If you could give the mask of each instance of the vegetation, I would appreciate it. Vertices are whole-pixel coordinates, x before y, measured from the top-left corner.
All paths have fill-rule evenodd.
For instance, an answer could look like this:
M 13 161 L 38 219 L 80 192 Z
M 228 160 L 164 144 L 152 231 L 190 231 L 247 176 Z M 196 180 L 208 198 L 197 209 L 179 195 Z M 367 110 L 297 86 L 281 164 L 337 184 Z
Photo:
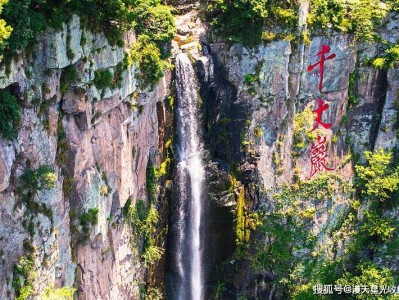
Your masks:
M 50 286 L 46 288 L 46 289 L 39 297 L 40 300 L 73 300 L 73 296 L 76 290 L 76 289 L 70 287 L 54 288 L 54 286 L 50 287 Z
M 90 228 L 90 226 L 94 226 L 94 225 L 98 224 L 98 216 L 99 210 L 96 208 L 91 208 L 86 212 L 82 213 L 79 218 L 80 220 L 80 224 L 85 228 Z
M 0 90 L 0 133 L 7 139 L 12 140 L 17 138 L 17 132 L 16 128 L 20 120 L 20 107 L 17 101 L 17 98 L 6 90 Z
M 262 215 L 263 225 L 260 229 L 265 239 L 257 245 L 257 251 L 253 258 L 253 266 L 259 270 L 268 270 L 272 277 L 270 284 L 274 286 L 277 295 L 284 298 L 301 299 L 335 299 L 334 295 L 328 296 L 314 295 L 313 287 L 318 284 L 346 285 L 387 286 L 395 284 L 395 278 L 399 275 L 388 268 L 390 263 L 384 265 L 385 259 L 396 252 L 399 223 L 384 212 L 394 204 L 399 192 L 398 168 L 392 161 L 393 157 L 392 153 L 379 149 L 373 153 L 366 151 L 365 156 L 368 164 L 355 166 L 357 175 L 355 185 L 356 190 L 347 210 L 333 216 L 336 222 L 333 226 L 325 227 L 317 236 L 313 234 L 312 223 L 316 214 L 315 204 L 322 202 L 337 201 L 337 195 L 349 195 L 355 191 L 337 175 L 333 173 L 321 175 L 309 181 L 296 181 L 291 185 L 284 186 L 274 196 L 276 204 L 273 210 Z M 348 295 L 348 299 L 371 299 L 369 294 L 359 294 L 357 295 Z M 372 299 L 396 299 L 395 296 L 379 295 Z M 378 266 L 373 262 L 380 261 Z
M 132 47 L 130 53 L 130 60 L 135 63 L 139 70 L 138 76 L 140 81 L 143 86 L 148 86 L 153 87 L 158 80 L 163 77 L 164 71 L 168 66 L 166 62 L 162 60 L 161 50 L 153 40 L 147 35 L 143 35 L 139 36 L 136 42 Z
M 300 113 L 294 115 L 293 122 L 293 132 L 294 130 L 293 137 L 294 141 L 293 145 L 296 150 L 303 150 L 307 145 L 315 140 L 317 136 L 317 131 L 312 131 L 314 123 L 315 116 L 313 112 L 312 112 L 310 108 L 306 108 Z
M 384 151 L 383 149 L 380 149 L 375 152 L 366 151 L 365 156 L 368 162 L 368 166 L 361 166 L 359 165 L 355 167 L 358 178 L 358 186 L 361 188 L 363 197 L 382 201 L 391 198 L 393 192 L 397 190 L 399 186 L 399 167 L 393 168 L 389 165 L 392 159 L 392 153 Z
M 362 0 L 349 1 L 337 0 L 311 0 L 310 13 L 308 19 L 309 26 L 315 29 L 320 28 L 326 30 L 330 29 L 340 32 L 352 33 L 355 38 L 370 41 L 376 38 L 375 30 L 380 25 L 382 20 L 386 15 L 389 10 L 389 6 L 387 7 L 378 0 L 370 0 L 366 1 Z
M 20 178 L 23 184 L 23 187 L 28 189 L 31 191 L 37 191 L 49 189 L 54 188 L 57 177 L 53 169 L 49 166 L 41 166 L 36 169 L 28 169 L 22 174 Z
M 17 262 L 14 266 L 13 278 L 12 285 L 15 291 L 16 295 L 16 300 L 26 300 L 34 293 L 33 287 L 33 283 L 36 277 L 36 273 L 34 271 L 34 263 L 32 258 L 25 256 L 21 256 Z
M 71 65 L 69 65 L 62 70 L 60 81 L 60 91 L 64 94 L 67 90 L 70 84 L 72 84 L 76 82 L 79 76 L 79 75 L 76 69 Z
M 93 82 L 97 89 L 104 89 L 110 87 L 111 87 L 113 80 L 113 73 L 109 70 L 96 70 L 95 73 L 95 77 L 93 81 Z
M 160 176 L 165 174 L 161 174 L 159 169 L 154 166 L 148 165 L 147 167 L 146 176 L 147 192 L 150 204 L 151 203 L 155 203 L 156 201 L 156 197 L 158 190 L 158 180 Z
M 141 256 L 143 259 L 146 266 L 152 265 L 158 261 L 162 256 L 165 250 L 156 245 L 156 238 L 154 235 L 157 231 L 157 227 L 159 220 L 159 215 L 157 210 L 152 203 L 148 209 L 145 208 L 145 204 L 142 200 L 138 200 L 135 206 L 131 206 L 124 208 L 124 211 L 127 211 L 127 217 L 129 222 L 133 227 L 136 236 L 142 238 Z
M 254 45 L 259 44 L 266 35 L 262 33 L 265 26 L 281 26 L 289 31 L 293 30 L 296 26 L 298 18 L 297 13 L 299 2 L 295 0 L 291 1 L 279 1 L 257 0 L 248 1 L 246 0 L 231 1 L 225 0 L 212 1 L 207 7 L 208 17 L 211 21 L 213 27 L 221 32 L 225 36 L 228 41 L 236 43 L 242 43 L 248 45 Z

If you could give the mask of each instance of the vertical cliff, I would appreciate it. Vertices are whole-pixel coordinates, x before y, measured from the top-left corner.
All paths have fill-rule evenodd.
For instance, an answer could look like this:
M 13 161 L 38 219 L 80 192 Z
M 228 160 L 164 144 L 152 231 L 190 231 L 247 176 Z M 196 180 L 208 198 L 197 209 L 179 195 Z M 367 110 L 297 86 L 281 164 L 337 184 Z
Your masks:
M 14 299 L 16 286 L 29 289 L 37 296 L 49 286 L 62 287 L 76 287 L 78 299 L 138 299 L 139 289 L 148 279 L 140 254 L 140 237 L 134 234 L 122 211 L 127 201 L 133 206 L 140 198 L 147 203 L 148 193 L 147 170 L 152 166 L 158 166 L 164 158 L 165 141 L 171 138 L 168 128 L 172 126 L 171 107 L 166 99 L 169 94 L 170 80 L 169 72 L 153 89 L 139 89 L 137 71 L 134 65 L 122 69 L 126 49 L 136 42 L 134 32 L 127 32 L 124 37 L 125 48 L 110 45 L 103 33 L 94 33 L 83 28 L 78 17 L 74 16 L 59 32 L 48 30 L 39 36 L 31 51 L 22 52 L 11 61 L 9 66 L 2 66 L 0 85 L 16 98 L 21 106 L 21 119 L 17 126 L 18 138 L 12 141 L 1 138 L 0 165 L 0 246 L 1 252 L 0 299 Z M 112 80 L 109 86 L 102 86 L 98 81 L 99 73 L 111 74 Z M 36 184 L 44 178 L 50 181 L 49 185 L 40 187 Z M 21 266 L 31 265 L 21 271 Z M 26 259 L 31 263 L 23 264 Z

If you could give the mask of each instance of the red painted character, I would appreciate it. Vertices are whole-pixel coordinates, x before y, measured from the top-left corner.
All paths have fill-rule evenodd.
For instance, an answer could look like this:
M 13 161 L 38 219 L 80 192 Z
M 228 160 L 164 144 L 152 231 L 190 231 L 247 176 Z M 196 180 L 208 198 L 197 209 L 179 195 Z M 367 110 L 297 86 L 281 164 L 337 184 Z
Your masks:
M 323 170 L 323 169 L 326 170 L 330 171 L 334 170 L 333 168 L 329 168 L 326 164 L 327 154 L 326 141 L 326 137 L 322 137 L 319 136 L 316 138 L 316 142 L 312 142 L 310 150 L 311 154 L 311 173 L 309 177 L 310 178 L 312 177 L 317 173 Z
M 317 100 L 318 105 L 316 109 L 311 112 L 318 114 L 317 115 L 315 119 L 316 122 L 312 130 L 312 131 L 318 128 L 319 124 L 323 126 L 323 127 L 327 129 L 331 128 L 332 124 L 322 122 L 321 117 L 322 119 L 322 113 L 329 108 L 329 106 L 326 102 L 326 104 L 324 104 L 323 100 L 322 101 L 321 99 Z
M 319 82 L 319 89 L 320 93 L 322 91 L 322 87 L 324 71 L 324 64 L 325 60 L 327 60 L 335 58 L 336 56 L 335 54 L 331 54 L 327 57 L 324 55 L 330 52 L 330 47 L 327 45 L 322 45 L 322 50 L 316 54 L 316 56 L 320 56 L 320 61 L 312 65 L 309 65 L 307 69 L 308 71 L 309 72 L 313 70 L 318 64 L 319 66 L 320 79 Z

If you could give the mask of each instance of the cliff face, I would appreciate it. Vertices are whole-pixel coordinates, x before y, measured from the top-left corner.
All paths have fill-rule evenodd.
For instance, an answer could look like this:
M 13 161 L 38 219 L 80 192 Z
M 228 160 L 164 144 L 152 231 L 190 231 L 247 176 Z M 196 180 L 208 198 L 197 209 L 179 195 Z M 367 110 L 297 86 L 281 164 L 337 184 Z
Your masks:
M 158 165 L 163 151 L 165 127 L 171 126 L 171 113 L 167 111 L 164 101 L 169 92 L 170 76 L 166 75 L 153 90 L 138 90 L 134 65 L 122 71 L 117 68 L 126 55 L 123 48 L 110 46 L 102 33 L 93 33 L 81 28 L 78 17 L 73 17 L 61 32 L 48 31 L 40 36 L 30 52 L 24 52 L 12 61 L 8 70 L 2 68 L 1 88 L 7 88 L 18 97 L 23 108 L 16 141 L 1 139 L 0 164 L 0 246 L 1 252 L 0 299 L 11 299 L 15 296 L 12 283 L 16 276 L 14 266 L 22 255 L 32 252 L 35 272 L 34 289 L 36 296 L 53 283 L 56 287 L 71 286 L 76 280 L 79 299 L 134 299 L 138 297 L 138 286 L 144 282 L 144 268 L 132 245 L 138 238 L 133 236 L 131 227 L 122 220 L 122 208 L 129 198 L 134 205 L 137 199 L 147 199 L 146 176 L 147 165 Z M 30 201 L 37 205 L 28 205 L 24 200 L 25 187 L 21 185 L 21 175 L 28 170 L 37 170 L 41 166 L 52 166 L 56 177 L 53 188 L 34 192 Z M 120 73 L 119 85 L 100 89 L 93 83 L 96 70 Z M 98 210 L 98 221 L 92 223 L 86 232 L 82 232 L 82 215 L 90 210 L 94 212 Z M 135 41 L 134 34 L 130 32 L 125 34 L 126 48 Z M 68 81 L 68 76 L 73 72 L 77 77 Z
M 329 37 L 315 36 L 307 45 L 298 41 L 281 40 L 251 48 L 221 41 L 199 20 L 196 1 L 170 1 L 180 6 L 173 52 L 185 51 L 193 62 L 200 87 L 199 105 L 202 109 L 202 132 L 205 141 L 207 184 L 206 216 L 203 221 L 206 295 L 232 299 L 242 296 L 249 299 L 284 298 L 285 294 L 277 291 L 275 282 L 282 279 L 272 267 L 254 268 L 258 246 L 267 239 L 260 229 L 260 216 L 271 222 L 271 214 L 281 203 L 278 199 L 299 199 L 283 204 L 283 210 L 288 207 L 302 218 L 303 232 L 313 240 L 311 246 L 295 241 L 290 249 L 292 258 L 304 262 L 308 257 L 334 258 L 342 256 L 348 239 L 340 230 L 352 207 L 354 164 L 365 163 L 364 150 L 399 148 L 397 133 L 399 74 L 398 69 L 378 70 L 366 63 L 379 52 L 379 45 L 355 43 L 350 35 L 334 34 Z M 0 87 L 18 97 L 22 110 L 22 118 L 18 125 L 18 138 L 12 142 L 0 137 L 0 299 L 14 299 L 16 279 L 31 283 L 35 298 L 49 286 L 75 286 L 79 299 L 140 299 L 140 287 L 147 285 L 164 286 L 165 256 L 150 270 L 142 261 L 143 240 L 132 228 L 126 218 L 129 198 L 133 207 L 141 199 L 148 203 L 149 194 L 162 200 L 156 203 L 160 218 L 157 228 L 158 243 L 165 247 L 165 235 L 169 205 L 166 201 L 171 185 L 167 175 L 149 177 L 149 168 L 170 162 L 173 124 L 173 71 L 169 70 L 153 89 L 140 89 L 135 65 L 122 68 L 125 52 L 136 40 L 133 31 L 124 34 L 125 48 L 110 45 L 104 35 L 83 29 L 75 15 L 60 33 L 50 30 L 37 37 L 39 42 L 0 69 Z M 327 138 L 327 165 L 336 170 L 310 183 L 311 166 L 309 149 L 312 142 L 306 135 L 306 108 L 315 109 L 319 98 L 330 105 L 323 115 L 323 121 L 333 125 L 323 133 Z M 325 43 L 330 46 L 335 59 L 326 60 L 322 94 L 318 89 L 318 71 L 307 72 L 308 65 L 316 62 L 315 56 Z M 397 16 L 391 15 L 381 31 L 383 38 L 393 43 L 399 39 Z M 47 188 L 31 188 L 26 184 L 48 167 L 52 185 Z M 374 256 L 374 263 L 399 271 L 397 264 L 398 255 L 384 256 L 380 248 Z M 97 74 L 112 74 L 111 85 L 103 86 L 95 80 Z M 21 272 L 26 257 L 33 262 L 32 272 Z M 388 208 L 384 214 L 393 218 L 399 217 L 397 208 Z M 365 202 L 356 208 L 362 219 L 369 204 Z M 284 219 L 282 237 L 290 234 L 288 221 Z M 301 5 L 300 23 L 306 19 L 307 6 Z M 304 196 L 303 186 L 313 189 Z M 270 244 L 277 240 L 269 237 Z
M 290 209 L 296 211 L 304 225 L 303 232 L 316 241 L 311 246 L 293 242 L 291 246 L 293 259 L 297 259 L 303 263 L 295 266 L 298 277 L 304 265 L 313 257 L 315 261 L 329 261 L 345 256 L 344 249 L 350 242 L 341 229 L 351 209 L 353 196 L 351 188 L 355 174 L 354 164 L 365 163 L 364 151 L 375 151 L 379 149 L 394 150 L 399 144 L 394 125 L 398 113 L 396 108 L 398 82 L 397 69 L 379 70 L 367 64 L 367 59 L 372 58 L 378 53 L 378 45 L 354 43 L 350 35 L 335 34 L 328 37 L 313 37 L 309 44 L 285 41 L 278 41 L 252 48 L 234 44 L 230 45 L 204 37 L 203 44 L 211 63 L 209 72 L 204 72 L 205 67 L 199 62 L 198 72 L 203 79 L 202 94 L 204 101 L 205 126 L 208 145 L 213 162 L 208 174 L 211 197 L 219 207 L 231 207 L 234 218 L 236 249 L 231 261 L 224 266 L 218 288 L 213 289 L 220 297 L 230 299 L 241 296 L 251 299 L 269 298 L 286 299 L 288 289 L 278 292 L 275 283 L 281 279 L 271 264 L 259 269 L 254 268 L 256 254 L 265 237 L 256 230 L 258 214 L 264 214 L 270 221 L 262 231 L 272 230 L 274 211 L 284 211 L 289 221 Z M 323 114 L 323 122 L 332 124 L 331 128 L 323 133 L 327 138 L 326 166 L 335 170 L 323 172 L 320 178 L 316 175 L 310 180 L 311 169 L 310 146 L 312 142 L 298 143 L 298 133 L 305 124 L 297 125 L 298 116 L 307 108 L 316 109 L 318 99 L 324 100 L 330 106 Z M 307 67 L 319 60 L 315 57 L 324 44 L 329 45 L 336 58 L 325 62 L 322 94 L 318 91 L 319 79 L 318 69 L 308 73 Z M 380 34 L 393 43 L 399 39 L 396 17 L 390 15 Z M 290 226 L 285 218 L 281 223 L 286 229 L 278 236 L 269 235 L 265 248 L 278 242 L 290 233 Z M 397 266 L 386 262 L 397 256 L 382 257 L 383 250 L 374 256 L 374 262 L 381 267 L 390 267 L 392 271 L 397 272 Z M 362 221 L 370 203 L 366 201 L 356 208 Z M 397 218 L 397 209 L 388 209 L 383 215 Z M 302 6 L 300 15 L 307 15 L 306 7 Z M 244 255 L 237 253 L 241 244 L 244 248 Z M 290 199 L 281 206 L 281 199 Z M 312 190 L 301 193 L 310 186 Z M 355 105 L 350 99 L 356 99 Z

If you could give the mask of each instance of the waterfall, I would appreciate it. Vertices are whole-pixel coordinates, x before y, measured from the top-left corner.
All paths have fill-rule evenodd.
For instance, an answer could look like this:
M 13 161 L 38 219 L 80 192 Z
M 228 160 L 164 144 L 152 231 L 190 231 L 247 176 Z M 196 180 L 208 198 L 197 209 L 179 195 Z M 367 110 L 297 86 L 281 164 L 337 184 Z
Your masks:
M 175 264 L 175 271 L 177 279 L 174 285 L 173 299 L 184 300 L 203 300 L 203 280 L 201 238 L 201 219 L 203 211 L 203 194 L 205 173 L 202 161 L 202 146 L 199 131 L 198 89 L 194 70 L 186 54 L 180 53 L 176 58 L 176 81 L 177 145 L 177 167 L 175 179 L 176 197 L 172 216 L 174 225 L 172 229 L 174 237 L 172 256 Z

